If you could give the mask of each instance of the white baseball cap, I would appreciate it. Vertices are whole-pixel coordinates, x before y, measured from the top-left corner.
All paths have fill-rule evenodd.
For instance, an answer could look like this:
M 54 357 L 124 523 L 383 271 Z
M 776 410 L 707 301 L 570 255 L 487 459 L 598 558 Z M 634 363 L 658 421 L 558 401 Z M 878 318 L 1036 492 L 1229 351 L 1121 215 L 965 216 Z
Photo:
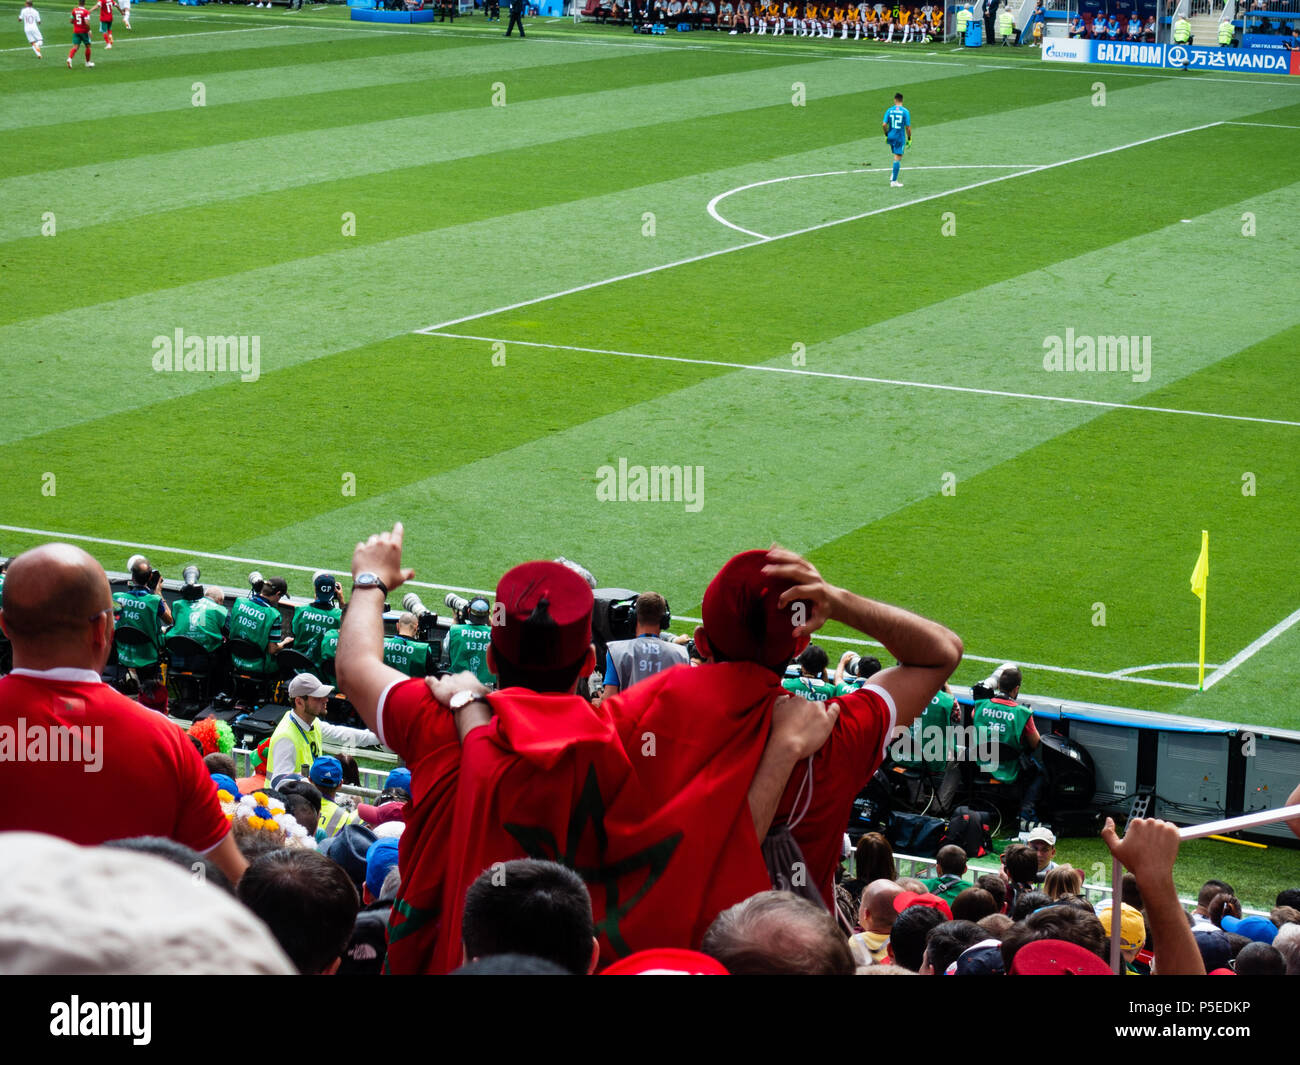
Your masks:
M 313 697 L 322 698 L 327 697 L 335 691 L 334 687 L 326 685 L 315 676 L 308 673 L 301 673 L 294 677 L 289 685 L 288 693 L 291 698 L 304 697 Z

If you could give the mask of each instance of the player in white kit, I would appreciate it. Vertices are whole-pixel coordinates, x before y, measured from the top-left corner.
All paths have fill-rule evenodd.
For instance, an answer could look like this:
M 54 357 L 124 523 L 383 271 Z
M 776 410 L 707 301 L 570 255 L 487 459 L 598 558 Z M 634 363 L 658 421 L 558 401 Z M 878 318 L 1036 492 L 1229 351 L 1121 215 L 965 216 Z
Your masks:
M 43 39 L 40 29 L 41 18 L 39 13 L 34 7 L 31 0 L 26 0 L 25 6 L 19 13 L 18 17 L 23 23 L 27 39 L 32 46 L 37 57 L 42 57 L 41 47 L 43 43 Z

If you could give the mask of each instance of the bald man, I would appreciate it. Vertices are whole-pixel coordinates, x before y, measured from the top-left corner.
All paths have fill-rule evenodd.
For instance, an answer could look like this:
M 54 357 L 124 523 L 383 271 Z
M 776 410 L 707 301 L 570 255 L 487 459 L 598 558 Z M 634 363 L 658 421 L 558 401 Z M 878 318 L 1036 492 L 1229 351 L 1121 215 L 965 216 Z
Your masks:
M 864 931 L 851 937 L 849 941 L 856 962 L 859 966 L 885 963 L 888 959 L 889 940 L 897 913 L 894 906 L 894 899 L 905 890 L 896 881 L 880 879 L 870 882 L 863 893 L 859 913 L 859 922 Z
M 0 680 L 0 831 L 19 830 L 43 832 L 83 845 L 146 835 L 168 837 L 204 855 L 235 883 L 247 866 L 233 840 L 216 796 L 215 786 L 194 746 L 177 725 L 111 689 L 100 677 L 113 645 L 114 605 L 105 571 L 85 550 L 56 542 L 27 551 L 13 560 L 7 573 L 0 624 L 13 646 L 14 670 Z
M 418 633 L 418 620 L 415 614 L 404 611 L 396 621 L 396 635 L 384 637 L 383 660 L 385 664 L 411 677 L 424 677 L 433 672 L 436 665 L 436 655 L 431 659 L 432 646 L 416 638 Z

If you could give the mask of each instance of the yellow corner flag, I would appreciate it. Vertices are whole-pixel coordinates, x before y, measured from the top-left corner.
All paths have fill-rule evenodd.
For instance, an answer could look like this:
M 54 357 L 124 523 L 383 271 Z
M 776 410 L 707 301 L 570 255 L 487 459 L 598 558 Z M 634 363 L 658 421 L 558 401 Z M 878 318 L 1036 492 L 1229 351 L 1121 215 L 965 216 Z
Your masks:
M 1203 530 L 1201 550 L 1191 577 L 1191 591 L 1201 599 L 1200 614 L 1199 660 L 1198 687 L 1203 691 L 1204 683 L 1207 583 L 1209 569 L 1208 552 L 1208 531 Z

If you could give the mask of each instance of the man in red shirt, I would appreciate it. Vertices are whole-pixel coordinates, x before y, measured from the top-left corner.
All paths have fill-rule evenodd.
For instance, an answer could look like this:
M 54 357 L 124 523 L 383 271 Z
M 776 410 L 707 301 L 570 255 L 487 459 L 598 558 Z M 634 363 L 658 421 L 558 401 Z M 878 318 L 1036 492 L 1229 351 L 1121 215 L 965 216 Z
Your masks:
M 96 0 L 95 8 L 99 11 L 100 31 L 104 41 L 106 49 L 112 49 L 112 35 L 113 9 L 117 6 L 114 0 Z
M 818 705 L 790 698 L 773 712 L 772 742 L 755 745 L 752 760 L 720 774 L 718 788 L 693 788 L 670 804 L 655 804 L 643 793 L 608 713 L 575 694 L 578 679 L 592 670 L 590 587 L 569 568 L 552 562 L 529 562 L 503 575 L 495 598 L 505 616 L 494 615 L 488 659 L 503 688 L 489 694 L 471 672 L 429 683 L 411 679 L 382 664 L 382 609 L 385 596 L 413 574 L 401 567 L 401 525 L 356 547 L 354 594 L 342 624 L 337 661 L 340 685 L 383 742 L 411 763 L 415 822 L 409 813 L 400 846 L 402 886 L 389 926 L 391 971 L 447 972 L 461 961 L 460 927 L 466 890 L 483 871 L 522 856 L 557 861 L 577 870 L 590 887 L 603 962 L 655 946 L 694 946 L 716 913 L 714 894 L 744 897 L 768 887 L 754 829 L 761 809 L 770 817 L 797 760 L 823 744 L 835 716 Z M 719 793 L 729 797 L 730 817 L 719 821 L 708 815 Z
M 90 60 L 91 52 L 91 46 L 89 21 L 90 11 L 79 3 L 72 9 L 70 21 L 74 30 L 74 43 L 67 60 L 67 67 L 72 68 L 72 61 L 76 54 L 79 47 L 84 44 L 85 50 L 85 65 L 92 68 L 95 64 Z
M 206 856 L 235 883 L 246 868 L 217 799 L 216 787 L 195 747 L 176 724 L 111 689 L 99 676 L 112 649 L 114 606 L 106 576 L 97 562 L 79 547 L 55 543 L 32 549 L 14 559 L 7 572 L 0 623 L 13 645 L 14 670 L 0 680 L 0 831 L 39 831 L 85 845 L 146 835 L 168 837 Z
M 809 762 L 793 771 L 770 820 L 779 836 L 785 828 L 802 854 L 769 845 L 769 867 L 775 880 L 793 888 L 813 888 L 834 913 L 833 878 L 853 800 L 873 775 L 897 726 L 909 727 L 956 668 L 962 653 L 961 640 L 943 625 L 829 585 L 811 564 L 791 551 L 776 548 L 739 554 L 726 564 L 707 588 L 694 641 L 708 663 L 693 670 L 673 670 L 649 679 L 606 701 L 639 777 L 657 802 L 671 803 L 679 790 L 753 755 L 766 736 L 785 665 L 807 646 L 809 636 L 831 618 L 880 641 L 900 664 L 875 674 L 868 685 L 827 704 L 837 715 L 829 739 Z M 655 757 L 643 757 L 640 736 L 655 736 Z M 728 810 L 718 801 L 710 816 L 725 819 Z

